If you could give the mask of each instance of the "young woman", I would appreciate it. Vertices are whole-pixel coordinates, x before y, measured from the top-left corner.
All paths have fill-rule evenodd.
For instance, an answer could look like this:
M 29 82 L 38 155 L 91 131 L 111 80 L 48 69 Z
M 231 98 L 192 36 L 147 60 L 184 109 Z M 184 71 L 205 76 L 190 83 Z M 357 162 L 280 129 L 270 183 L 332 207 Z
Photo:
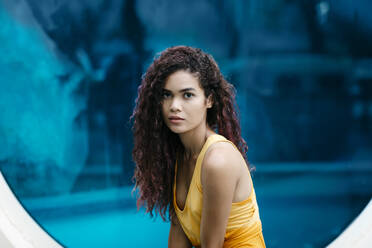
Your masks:
M 139 188 L 138 207 L 145 205 L 149 214 L 158 213 L 165 220 L 168 209 L 171 222 L 168 244 L 169 247 L 255 247 L 260 248 L 265 247 L 257 203 L 246 156 L 247 146 L 241 135 L 240 127 L 234 105 L 235 101 L 234 87 L 225 80 L 213 58 L 199 49 L 185 46 L 167 48 L 150 65 L 139 87 L 135 108 L 132 117 L 134 121 L 133 129 L 134 139 L 133 157 L 136 164 L 134 178 L 136 183 L 135 188 Z

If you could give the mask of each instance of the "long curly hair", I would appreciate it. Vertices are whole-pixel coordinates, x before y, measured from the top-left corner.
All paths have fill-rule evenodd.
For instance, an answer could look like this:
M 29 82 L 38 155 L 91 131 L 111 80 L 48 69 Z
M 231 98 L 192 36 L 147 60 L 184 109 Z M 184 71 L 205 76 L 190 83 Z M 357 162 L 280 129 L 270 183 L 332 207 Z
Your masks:
M 139 195 L 137 201 L 137 207 L 146 206 L 146 212 L 153 216 L 153 211 L 165 220 L 169 209 L 169 218 L 174 217 L 173 198 L 173 189 L 176 157 L 184 151 L 183 146 L 178 135 L 174 133 L 166 126 L 161 113 L 162 91 L 167 77 L 178 70 L 184 70 L 196 75 L 206 97 L 212 94 L 213 106 L 207 110 L 207 125 L 235 144 L 249 165 L 246 155 L 248 148 L 245 141 L 241 136 L 241 130 L 236 110 L 235 93 L 233 85 L 227 82 L 223 76 L 217 64 L 211 55 L 207 54 L 200 49 L 186 46 L 169 47 L 156 57 L 143 76 L 141 84 L 138 88 L 138 95 L 133 113 L 130 119 L 134 121 L 133 125 L 134 145 L 132 153 L 133 159 L 136 165 L 133 179 L 135 183 L 134 190 L 139 188 Z

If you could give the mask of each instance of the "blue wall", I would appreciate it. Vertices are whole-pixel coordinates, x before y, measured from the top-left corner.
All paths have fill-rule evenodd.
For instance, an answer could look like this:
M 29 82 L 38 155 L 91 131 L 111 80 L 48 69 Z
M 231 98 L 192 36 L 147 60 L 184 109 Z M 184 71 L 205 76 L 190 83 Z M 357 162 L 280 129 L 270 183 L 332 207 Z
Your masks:
M 63 0 L 17 1 L 1 0 L 0 8 L 0 169 L 15 192 L 21 199 L 69 194 L 131 186 L 134 165 L 131 158 L 132 140 L 129 119 L 142 75 L 155 55 L 167 47 L 181 44 L 199 47 L 214 56 L 227 79 L 236 86 L 243 133 L 249 147 L 248 158 L 256 168 L 257 191 L 264 195 L 268 182 L 282 178 L 276 171 L 295 171 L 298 165 L 317 164 L 332 171 L 334 167 L 372 168 L 372 37 L 371 2 L 366 0 L 353 2 L 346 0 L 301 1 L 281 0 L 270 1 L 246 0 L 231 1 L 213 0 L 168 1 L 122 0 L 73 1 Z M 366 201 L 364 197 L 358 206 L 358 210 Z M 273 201 L 269 193 L 266 203 Z M 362 196 L 372 193 L 363 191 Z

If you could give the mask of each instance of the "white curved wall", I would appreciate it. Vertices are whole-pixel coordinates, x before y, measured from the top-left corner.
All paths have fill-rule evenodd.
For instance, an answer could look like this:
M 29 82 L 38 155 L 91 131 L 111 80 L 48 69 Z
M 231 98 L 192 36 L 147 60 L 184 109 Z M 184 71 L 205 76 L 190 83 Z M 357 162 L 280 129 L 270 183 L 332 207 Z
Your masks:
M 63 247 L 51 237 L 31 218 L 18 201 L 8 186 L 0 171 L 0 243 L 0 247 L 3 248 L 57 248 Z
M 369 203 L 365 208 L 359 215 L 344 231 L 344 232 L 329 245 L 328 244 L 327 248 L 371 248 L 372 246 L 372 198 Z

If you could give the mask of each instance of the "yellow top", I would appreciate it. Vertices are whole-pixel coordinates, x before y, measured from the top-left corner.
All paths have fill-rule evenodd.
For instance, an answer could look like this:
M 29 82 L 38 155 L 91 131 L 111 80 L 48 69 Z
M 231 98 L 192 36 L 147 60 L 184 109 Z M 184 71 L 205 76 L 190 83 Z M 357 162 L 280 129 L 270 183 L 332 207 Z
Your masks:
M 259 212 L 252 180 L 252 192 L 248 198 L 240 202 L 233 202 L 228 220 L 224 242 L 224 248 L 233 247 L 247 247 L 264 248 L 265 244 L 263 238 L 261 221 L 259 216 Z M 175 174 L 173 190 L 173 203 L 176 214 L 183 229 L 193 246 L 198 247 L 200 246 L 200 227 L 202 208 L 202 198 L 203 194 L 200 176 L 202 162 L 205 154 L 209 146 L 216 142 L 228 142 L 232 144 L 236 147 L 232 142 L 228 140 L 222 135 L 215 134 L 208 137 L 197 159 L 191 182 L 189 188 L 185 203 L 184 209 L 182 210 L 177 206 L 176 197 L 176 187 L 177 161 L 175 168 Z

